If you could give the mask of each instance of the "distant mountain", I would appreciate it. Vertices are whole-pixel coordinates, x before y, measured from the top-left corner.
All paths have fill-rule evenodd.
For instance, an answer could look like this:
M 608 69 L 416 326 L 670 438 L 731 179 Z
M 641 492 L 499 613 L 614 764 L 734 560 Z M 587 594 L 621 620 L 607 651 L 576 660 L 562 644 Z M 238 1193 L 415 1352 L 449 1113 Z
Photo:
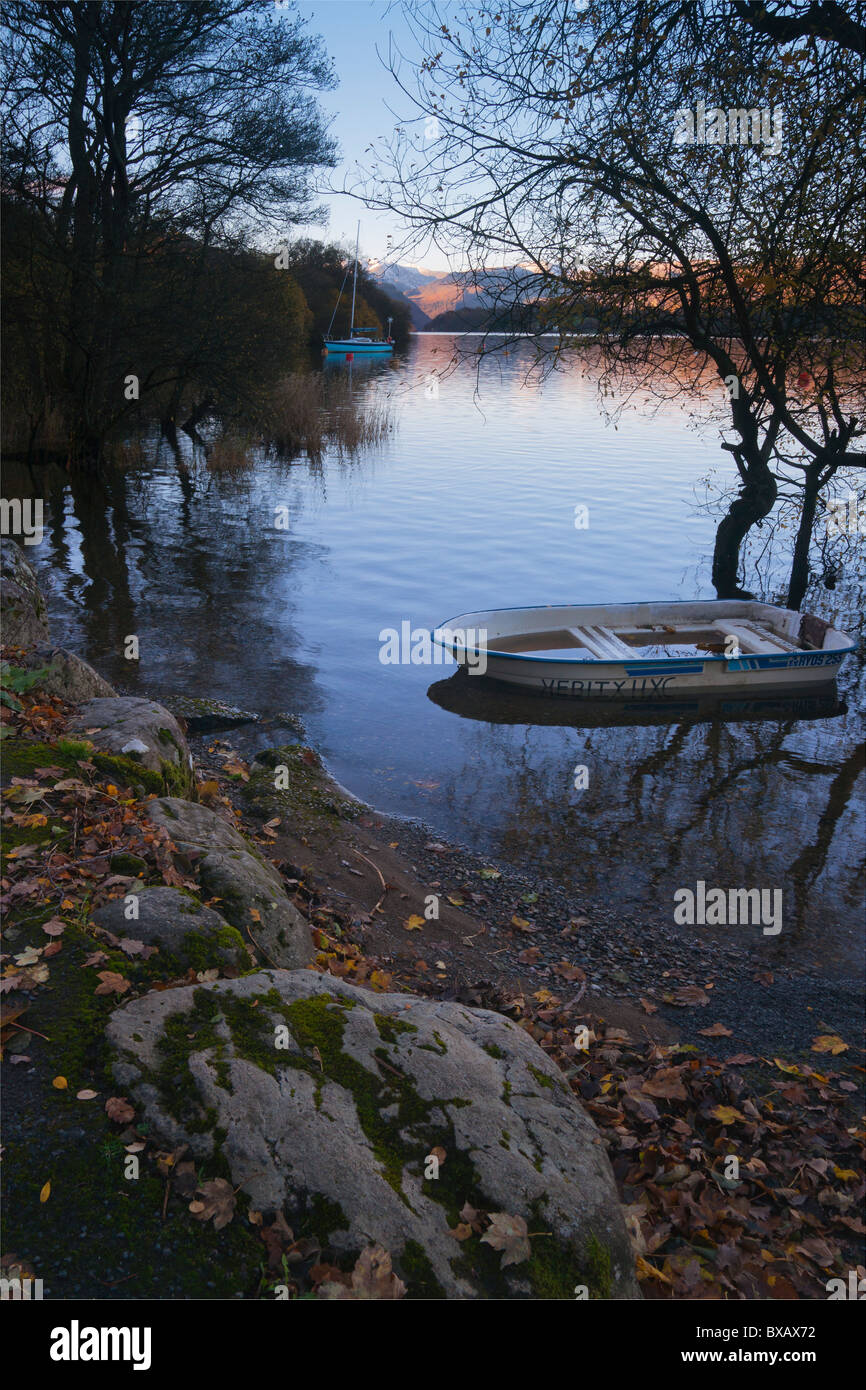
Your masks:
M 440 316 L 448 315 L 447 328 L 457 328 L 456 314 L 466 327 L 484 323 L 508 313 L 514 301 L 526 301 L 534 298 L 532 281 L 537 277 L 521 268 L 492 268 L 483 272 L 429 272 L 418 267 L 369 260 L 367 264 L 368 273 L 394 298 L 409 305 L 414 329 L 423 331 L 429 327 L 441 330 Z
M 445 277 L 449 272 L 437 272 L 425 271 L 418 267 L 402 264 L 384 262 L 371 257 L 367 262 L 367 271 L 372 278 L 380 283 L 386 282 L 403 292 L 414 291 L 430 282 Z

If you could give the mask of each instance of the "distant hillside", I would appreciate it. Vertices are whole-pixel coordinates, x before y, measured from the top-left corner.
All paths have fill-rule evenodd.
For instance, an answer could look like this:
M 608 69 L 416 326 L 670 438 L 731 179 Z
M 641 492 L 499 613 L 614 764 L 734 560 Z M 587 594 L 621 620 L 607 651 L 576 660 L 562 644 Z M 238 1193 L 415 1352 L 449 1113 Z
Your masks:
M 402 305 L 408 310 L 412 328 L 418 331 L 425 329 L 430 321 L 428 314 L 423 311 L 413 299 L 408 296 L 390 281 L 384 280 L 378 282 L 382 291 L 394 301 Z

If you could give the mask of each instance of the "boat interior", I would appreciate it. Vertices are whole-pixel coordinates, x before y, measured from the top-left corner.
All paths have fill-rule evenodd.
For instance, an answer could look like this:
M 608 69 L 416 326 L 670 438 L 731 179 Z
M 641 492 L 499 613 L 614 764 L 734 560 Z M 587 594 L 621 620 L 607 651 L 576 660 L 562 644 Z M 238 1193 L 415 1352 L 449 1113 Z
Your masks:
M 639 658 L 687 658 L 703 654 L 718 656 L 730 655 L 732 640 L 739 655 L 762 655 L 821 649 L 825 644 L 836 646 L 832 638 L 841 637 L 822 620 L 763 605 L 731 604 L 731 616 L 714 617 L 706 609 L 702 615 L 662 612 L 644 621 L 636 621 L 638 614 L 624 615 L 621 622 L 611 613 L 607 623 L 591 620 L 593 609 L 582 622 L 581 609 L 562 610 L 556 615 L 567 619 L 561 626 L 531 628 L 531 617 L 553 616 L 557 610 L 528 610 L 523 617 L 524 630 L 509 632 L 488 632 L 487 650 L 518 654 L 539 654 L 554 659 L 576 660 L 621 661 Z M 472 615 L 478 620 L 497 615 Z

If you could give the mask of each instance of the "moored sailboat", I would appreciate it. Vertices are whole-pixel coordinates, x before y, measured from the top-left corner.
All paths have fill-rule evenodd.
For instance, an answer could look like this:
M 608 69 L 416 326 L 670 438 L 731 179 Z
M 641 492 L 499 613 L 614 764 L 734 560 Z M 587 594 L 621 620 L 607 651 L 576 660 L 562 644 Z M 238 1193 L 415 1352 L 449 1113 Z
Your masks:
M 388 339 L 375 339 L 367 336 L 373 329 L 366 327 L 355 327 L 355 316 L 360 225 L 359 221 L 356 239 L 356 249 L 354 261 L 350 329 L 348 338 L 336 339 L 330 336 L 345 284 L 345 278 L 338 297 L 324 341 L 323 351 L 325 355 L 337 354 L 348 355 L 384 355 L 393 353 L 393 341 L 390 335 L 392 319 L 388 318 Z

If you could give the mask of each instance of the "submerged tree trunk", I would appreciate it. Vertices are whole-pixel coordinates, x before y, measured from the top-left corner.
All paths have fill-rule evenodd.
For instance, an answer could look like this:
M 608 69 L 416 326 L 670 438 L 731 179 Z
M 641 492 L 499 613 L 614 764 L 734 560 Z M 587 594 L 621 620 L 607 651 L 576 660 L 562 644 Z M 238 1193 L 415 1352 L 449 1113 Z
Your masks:
M 744 478 L 743 485 L 717 529 L 712 568 L 712 580 L 718 599 L 751 599 L 753 595 L 739 587 L 740 548 L 750 529 L 769 515 L 776 501 L 778 488 L 776 478 L 764 462 L 759 461 L 740 468 Z
M 806 475 L 800 522 L 795 544 L 786 603 L 789 609 L 799 610 L 804 599 L 808 585 L 810 573 L 809 566 L 809 557 L 818 498 L 821 485 L 821 463 L 817 462 L 810 465 Z

